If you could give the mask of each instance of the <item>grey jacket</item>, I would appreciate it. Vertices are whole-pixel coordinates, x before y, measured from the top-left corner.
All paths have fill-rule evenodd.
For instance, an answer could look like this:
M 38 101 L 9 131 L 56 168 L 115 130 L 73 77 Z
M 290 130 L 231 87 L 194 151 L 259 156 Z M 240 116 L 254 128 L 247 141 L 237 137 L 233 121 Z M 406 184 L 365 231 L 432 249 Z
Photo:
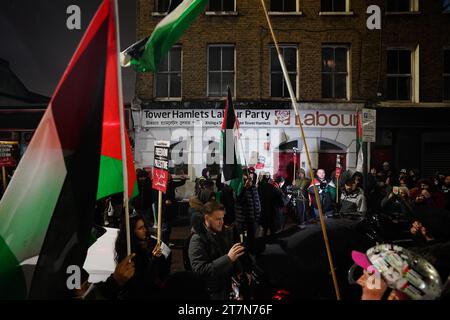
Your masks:
M 341 200 L 341 207 L 338 213 L 345 214 L 359 214 L 363 216 L 367 213 L 367 205 L 365 196 L 363 191 L 360 187 L 353 192 L 348 194 L 346 191 L 342 192 L 340 200 Z

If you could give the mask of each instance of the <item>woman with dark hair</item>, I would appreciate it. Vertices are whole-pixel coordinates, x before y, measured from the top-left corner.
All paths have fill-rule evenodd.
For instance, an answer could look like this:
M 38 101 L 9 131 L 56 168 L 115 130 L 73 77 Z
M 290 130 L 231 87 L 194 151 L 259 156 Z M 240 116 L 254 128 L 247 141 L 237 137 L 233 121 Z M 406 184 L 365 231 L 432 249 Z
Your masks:
M 144 299 L 155 298 L 160 290 L 166 278 L 170 272 L 170 256 L 166 259 L 161 250 L 160 246 L 154 238 L 152 238 L 142 216 L 135 214 L 130 217 L 130 236 L 131 252 L 136 254 L 134 258 L 135 268 L 135 274 L 127 283 L 121 293 L 119 298 L 124 299 Z M 120 261 L 127 256 L 127 246 L 125 222 L 122 224 L 118 234 L 115 246 L 115 258 L 116 262 Z

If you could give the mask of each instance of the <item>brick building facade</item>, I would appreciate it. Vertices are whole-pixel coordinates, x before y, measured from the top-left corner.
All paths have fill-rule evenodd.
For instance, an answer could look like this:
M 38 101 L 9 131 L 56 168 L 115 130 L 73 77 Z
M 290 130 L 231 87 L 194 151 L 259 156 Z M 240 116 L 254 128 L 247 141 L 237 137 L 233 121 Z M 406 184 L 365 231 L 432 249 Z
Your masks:
M 364 107 L 377 109 L 377 142 L 372 145 L 372 164 L 377 166 L 386 159 L 398 167 L 418 167 L 427 172 L 434 168 L 449 169 L 442 159 L 450 159 L 450 144 L 448 114 L 450 114 L 450 82 L 446 74 L 450 72 L 450 28 L 450 9 L 447 1 L 401 0 L 375 0 L 370 2 L 359 0 L 265 0 L 279 45 L 286 49 L 285 56 L 300 108 L 306 112 L 323 112 L 340 116 Z M 276 110 L 290 109 L 290 99 L 282 82 L 265 16 L 259 0 L 210 1 L 205 12 L 201 14 L 180 41 L 178 47 L 179 63 L 164 62 L 168 72 L 164 75 L 142 74 L 137 75 L 136 94 L 139 102 L 133 106 L 136 130 L 136 161 L 139 166 L 152 165 L 152 142 L 156 139 L 170 139 L 174 142 L 172 130 L 156 125 L 145 126 L 145 111 L 185 109 L 223 109 L 225 82 L 230 81 L 237 107 L 241 109 Z M 343 154 L 347 168 L 354 169 L 356 162 L 355 126 L 340 127 L 329 124 L 312 126 L 306 130 L 314 167 L 325 166 L 329 169 L 336 154 Z M 279 129 L 278 142 L 273 142 L 266 155 L 268 168 L 274 173 L 279 172 L 280 153 L 290 153 L 293 146 L 302 149 L 298 129 L 292 127 Z M 148 36 L 163 17 L 165 0 L 138 0 L 138 38 Z M 366 12 L 369 5 L 378 5 L 381 9 L 381 30 L 369 30 L 366 23 L 370 15 Z M 219 75 L 215 74 L 215 54 L 220 58 Z M 436 138 L 441 141 L 438 147 L 425 145 Z M 176 65 L 174 74 L 170 72 L 172 65 Z M 300 154 L 301 166 L 306 158 Z M 203 145 L 206 151 L 211 140 Z M 261 139 L 255 142 L 260 149 Z M 193 135 L 188 127 L 187 135 Z M 234 56 L 227 59 L 230 51 Z M 171 84 L 160 86 L 165 81 Z M 246 150 L 251 158 L 251 150 Z

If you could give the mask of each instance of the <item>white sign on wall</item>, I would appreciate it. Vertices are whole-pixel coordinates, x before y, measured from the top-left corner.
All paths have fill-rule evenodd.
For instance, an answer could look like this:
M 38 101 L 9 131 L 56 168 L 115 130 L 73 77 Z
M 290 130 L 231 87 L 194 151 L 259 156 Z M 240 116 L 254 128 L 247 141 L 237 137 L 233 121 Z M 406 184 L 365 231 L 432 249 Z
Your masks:
M 148 109 L 142 111 L 142 127 L 148 128 L 161 127 L 192 127 L 200 121 L 203 127 L 221 127 L 223 119 L 223 110 L 219 109 Z M 285 109 L 279 110 L 259 110 L 249 109 L 241 110 L 237 109 L 236 112 L 241 127 L 265 127 L 286 128 L 297 127 L 294 111 Z M 322 111 L 308 110 L 301 112 L 300 116 L 304 127 L 311 128 L 356 128 L 357 122 L 356 111 L 342 111 L 338 110 L 334 111 Z
M 375 142 L 376 140 L 376 110 L 370 109 L 362 109 L 362 117 L 361 121 L 362 125 L 362 141 L 365 142 Z

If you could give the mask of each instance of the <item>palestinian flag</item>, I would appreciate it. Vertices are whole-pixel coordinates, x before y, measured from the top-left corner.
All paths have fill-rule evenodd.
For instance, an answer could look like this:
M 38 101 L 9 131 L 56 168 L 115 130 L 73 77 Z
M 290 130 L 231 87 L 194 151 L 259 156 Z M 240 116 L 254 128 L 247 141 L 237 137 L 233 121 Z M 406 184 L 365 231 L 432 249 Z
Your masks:
M 60 299 L 69 296 L 67 267 L 73 265 L 82 267 L 87 254 L 98 191 L 100 170 L 104 164 L 103 156 L 117 157 L 116 148 L 112 144 L 121 145 L 116 134 L 116 114 L 111 108 L 118 108 L 118 72 L 114 1 L 105 0 L 94 17 L 57 87 L 48 107 L 0 203 L 0 299 Z M 36 266 L 29 272 L 19 264 L 34 256 L 39 256 Z M 102 133 L 114 136 L 102 139 Z M 109 153 L 103 150 L 115 150 Z M 110 145 L 105 147 L 102 143 Z
M 119 103 L 119 78 L 120 74 L 117 65 L 118 64 L 117 45 L 117 41 L 114 29 L 108 33 L 108 45 L 107 66 L 105 76 L 104 104 L 102 138 L 99 177 L 97 195 L 97 199 L 101 199 L 112 194 L 123 192 L 124 188 L 123 181 L 123 169 L 121 145 Z M 125 128 L 124 128 L 127 165 L 128 185 L 128 195 L 130 199 L 138 194 L 138 190 L 136 174 L 133 161 L 133 157 L 128 136 Z M 112 28 L 115 28 L 113 24 Z
M 162 20 L 158 23 L 150 37 L 145 38 L 132 45 L 121 54 L 121 63 L 123 67 L 132 65 L 137 72 L 156 72 L 158 68 L 159 63 L 175 43 L 181 38 L 184 33 L 194 21 L 199 14 L 203 11 L 208 1 L 206 0 L 185 0 L 180 4 Z
M 239 123 L 233 106 L 231 91 L 228 86 L 228 94 L 225 106 L 221 134 L 221 143 L 223 159 L 223 180 L 235 191 L 236 195 L 240 195 L 243 188 L 243 172 L 237 146 L 237 131 L 239 127 Z
M 357 136 L 356 140 L 357 144 L 357 154 L 356 171 L 363 173 L 364 163 L 363 147 L 362 136 L 362 131 L 361 112 L 357 110 Z

